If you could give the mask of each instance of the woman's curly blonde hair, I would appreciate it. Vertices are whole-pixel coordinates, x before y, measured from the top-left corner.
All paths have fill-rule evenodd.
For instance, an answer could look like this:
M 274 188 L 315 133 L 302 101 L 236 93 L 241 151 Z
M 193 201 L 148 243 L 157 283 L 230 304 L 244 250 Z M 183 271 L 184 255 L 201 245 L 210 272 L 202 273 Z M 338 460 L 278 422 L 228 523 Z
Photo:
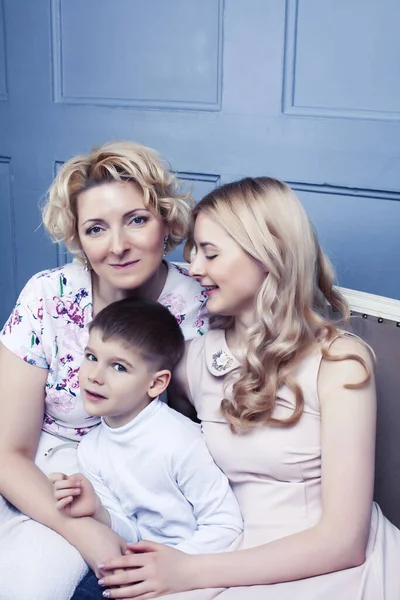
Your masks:
M 268 273 L 256 297 L 254 324 L 249 331 L 248 347 L 238 380 L 234 383 L 231 398 L 224 398 L 220 406 L 234 433 L 244 432 L 259 424 L 291 425 L 297 422 L 302 415 L 304 403 L 303 393 L 293 374 L 295 368 L 317 342 L 321 344 L 323 356 L 331 360 L 353 359 L 362 364 L 366 372 L 366 380 L 356 384 L 348 384 L 349 388 L 362 386 L 371 376 L 364 360 L 355 354 L 337 357 L 329 354 L 329 346 L 334 337 L 343 334 L 325 315 L 328 304 L 347 320 L 350 308 L 342 295 L 333 287 L 334 272 L 331 264 L 319 245 L 314 229 L 302 205 L 291 189 L 281 181 L 265 177 L 244 179 L 224 185 L 212 191 L 199 202 L 192 213 L 192 225 L 185 251 L 185 257 L 188 261 L 194 248 L 193 227 L 199 214 L 204 213 L 226 230 L 248 255 L 263 266 Z M 272 416 L 278 390 L 284 383 L 291 389 L 295 397 L 295 409 L 288 419 L 282 420 Z M 212 316 L 210 327 L 228 329 L 233 326 L 234 317 Z
M 77 228 L 77 202 L 79 194 L 89 188 L 106 183 L 132 181 L 137 183 L 143 191 L 145 206 L 159 214 L 168 227 L 169 233 L 166 245 L 166 252 L 170 251 L 185 239 L 188 229 L 190 208 L 192 201 L 190 193 L 185 194 L 180 192 L 178 182 L 175 176 L 169 169 L 168 163 L 155 151 L 145 146 L 124 141 L 113 141 L 93 150 L 90 154 L 77 156 L 71 159 L 62 166 L 51 186 L 42 211 L 43 222 L 51 238 L 56 242 L 64 242 L 71 253 L 80 255 L 81 250 Z

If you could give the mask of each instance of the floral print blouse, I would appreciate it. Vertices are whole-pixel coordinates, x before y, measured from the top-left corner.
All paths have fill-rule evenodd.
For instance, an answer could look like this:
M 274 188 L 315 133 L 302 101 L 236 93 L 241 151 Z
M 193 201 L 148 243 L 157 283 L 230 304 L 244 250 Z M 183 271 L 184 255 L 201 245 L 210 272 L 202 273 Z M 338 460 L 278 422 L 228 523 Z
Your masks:
M 28 363 L 48 370 L 45 394 L 44 430 L 67 439 L 77 440 L 100 422 L 99 418 L 90 416 L 85 412 L 80 398 L 78 373 L 88 339 L 88 325 L 92 319 L 92 295 L 90 275 L 79 262 L 73 262 L 61 267 L 41 272 L 32 277 L 21 292 L 16 305 L 2 331 L 1 341 L 10 350 Z M 205 305 L 206 297 L 200 285 L 188 275 L 186 270 L 172 263 L 168 263 L 168 277 L 158 301 L 169 309 L 180 325 L 186 341 L 204 333 L 208 327 Z

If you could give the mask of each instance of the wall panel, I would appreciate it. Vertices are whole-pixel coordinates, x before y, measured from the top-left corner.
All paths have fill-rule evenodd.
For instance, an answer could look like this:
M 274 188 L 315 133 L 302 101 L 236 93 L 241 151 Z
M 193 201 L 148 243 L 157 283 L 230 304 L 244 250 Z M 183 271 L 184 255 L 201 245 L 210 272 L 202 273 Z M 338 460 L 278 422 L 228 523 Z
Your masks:
M 172 2 L 161 0 L 151 0 L 136 2 L 129 0 L 118 0 L 118 11 L 113 1 L 84 0 L 52 0 L 52 12 L 54 95 L 56 101 L 77 104 L 199 110 L 220 110 L 222 83 L 222 0 L 179 0 Z
M 14 219 L 12 203 L 11 178 L 11 164 L 9 158 L 0 156 L 0 203 L 1 208 L 0 229 L 0 288 L 1 292 L 0 313 L 0 321 L 1 325 L 5 322 L 12 307 L 14 302 L 16 293 L 15 286 L 15 249 L 14 226 Z

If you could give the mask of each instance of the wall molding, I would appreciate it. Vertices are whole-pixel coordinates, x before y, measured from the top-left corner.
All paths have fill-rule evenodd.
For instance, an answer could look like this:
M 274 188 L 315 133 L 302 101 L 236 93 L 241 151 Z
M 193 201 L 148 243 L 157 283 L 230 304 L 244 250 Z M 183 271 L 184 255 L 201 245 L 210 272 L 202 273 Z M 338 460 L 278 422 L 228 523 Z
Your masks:
M 400 201 L 400 193 L 399 191 L 379 189 L 362 188 L 332 185 L 325 183 L 321 184 L 287 181 L 287 183 L 294 191 L 303 191 L 328 195 L 351 196 L 363 198 L 367 198 L 389 200 Z
M 5 18 L 4 4 L 3 0 L 0 0 L 0 27 L 3 41 L 2 46 L 4 62 L 4 89 L 0 93 L 0 101 L 8 101 L 8 84 L 7 67 L 8 63 L 7 56 L 6 35 Z
M 17 296 L 16 280 L 17 254 L 16 242 L 15 227 L 14 198 L 13 200 L 13 179 L 11 169 L 11 157 L 0 156 L 0 166 L 4 164 L 7 171 L 7 181 L 9 194 L 8 198 L 9 222 L 9 228 L 11 239 L 11 256 L 12 262 L 11 266 L 12 280 L 10 287 L 11 287 L 15 296 Z
M 93 96 L 69 96 L 64 93 L 62 47 L 62 13 L 61 0 L 51 0 L 51 33 L 52 55 L 52 79 L 53 99 L 54 103 L 60 103 L 78 105 L 103 106 L 115 108 L 129 108 L 147 110 L 176 110 L 217 112 L 222 110 L 223 61 L 224 13 L 224 0 L 216 0 L 218 7 L 218 36 L 217 65 L 215 100 L 206 101 L 186 100 L 174 100 L 150 98 L 143 99 Z
M 71 256 L 68 251 L 64 243 L 60 242 L 55 244 L 56 262 L 57 267 L 61 267 L 72 260 Z M 59 171 L 64 164 L 64 161 L 55 160 L 53 166 L 53 179 L 56 177 Z
M 201 182 L 209 182 L 215 184 L 215 186 L 219 184 L 220 180 L 220 175 L 214 174 L 201 173 L 180 171 L 175 171 L 174 173 L 178 180 L 190 181 Z
M 290 116 L 338 118 L 346 118 L 357 120 L 400 121 L 400 111 L 365 109 L 338 107 L 313 106 L 299 105 L 295 103 L 296 72 L 297 52 L 297 31 L 299 4 L 299 0 L 286 0 L 285 15 L 284 52 L 283 68 L 282 97 L 281 106 L 282 114 Z

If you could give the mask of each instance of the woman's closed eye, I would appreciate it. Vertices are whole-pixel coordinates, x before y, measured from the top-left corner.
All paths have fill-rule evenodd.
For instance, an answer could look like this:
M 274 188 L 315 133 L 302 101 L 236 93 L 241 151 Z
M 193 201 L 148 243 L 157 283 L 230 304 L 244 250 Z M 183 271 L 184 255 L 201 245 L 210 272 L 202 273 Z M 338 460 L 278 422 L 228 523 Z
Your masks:
M 213 255 L 205 255 L 206 260 L 212 260 L 216 258 L 218 256 L 215 254 Z

